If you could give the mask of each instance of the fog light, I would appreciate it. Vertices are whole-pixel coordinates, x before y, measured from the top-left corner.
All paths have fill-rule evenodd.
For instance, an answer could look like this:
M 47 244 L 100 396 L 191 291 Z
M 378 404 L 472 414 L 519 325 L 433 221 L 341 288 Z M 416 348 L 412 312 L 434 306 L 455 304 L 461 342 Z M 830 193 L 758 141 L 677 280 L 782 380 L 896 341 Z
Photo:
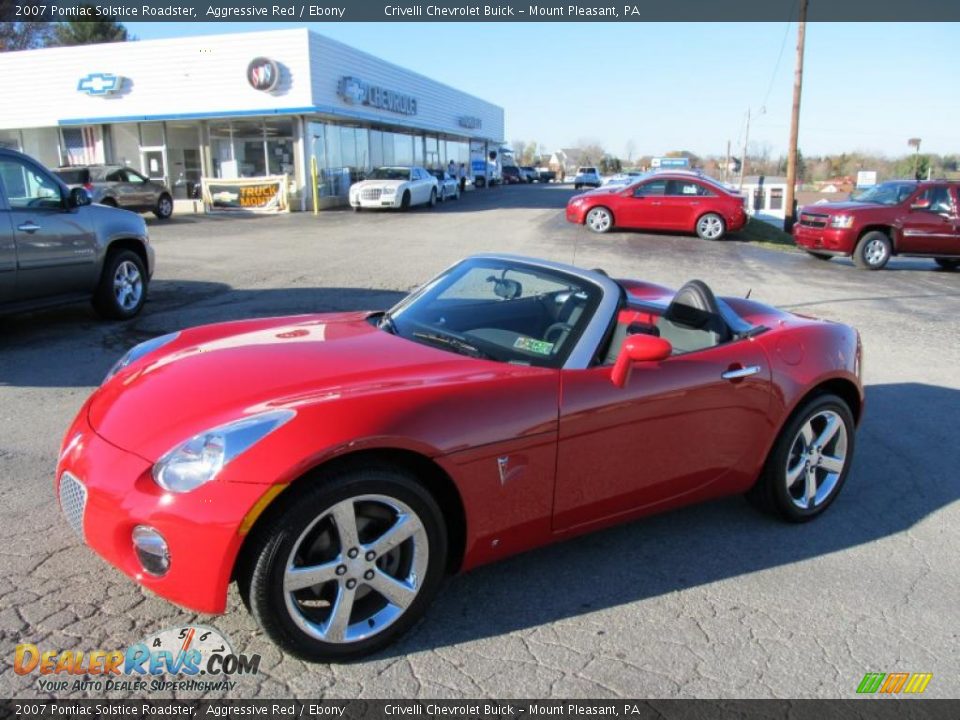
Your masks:
M 170 568 L 170 560 L 168 548 L 166 542 L 160 533 L 152 527 L 141 525 L 137 525 L 132 532 L 132 542 L 140 564 L 147 573 L 154 576 L 164 576 Z

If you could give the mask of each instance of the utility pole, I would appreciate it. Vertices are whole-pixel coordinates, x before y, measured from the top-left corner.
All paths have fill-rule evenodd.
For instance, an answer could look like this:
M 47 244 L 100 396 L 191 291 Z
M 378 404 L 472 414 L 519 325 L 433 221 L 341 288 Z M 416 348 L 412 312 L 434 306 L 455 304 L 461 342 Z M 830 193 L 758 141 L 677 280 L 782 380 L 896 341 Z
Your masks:
M 730 159 L 731 143 L 728 139 L 726 147 L 726 158 L 723 170 L 723 181 L 727 182 L 729 174 L 730 164 Z
M 806 20 L 808 0 L 801 0 L 800 5 L 798 23 L 797 47 L 790 134 L 787 163 L 787 180 L 784 231 L 790 232 L 796 219 L 795 196 L 795 189 L 797 178 L 798 140 L 798 133 L 801 97 L 805 40 Z
M 921 138 L 911 138 L 907 141 L 909 146 L 915 148 L 914 175 L 916 180 L 920 180 L 919 173 L 919 155 L 921 143 Z
M 739 177 L 739 189 L 742 193 L 743 187 L 745 170 L 747 162 L 746 163 L 747 148 L 749 139 L 750 121 L 750 108 L 748 107 L 747 112 L 745 136 L 744 137 L 743 150 L 741 160 L 741 165 Z

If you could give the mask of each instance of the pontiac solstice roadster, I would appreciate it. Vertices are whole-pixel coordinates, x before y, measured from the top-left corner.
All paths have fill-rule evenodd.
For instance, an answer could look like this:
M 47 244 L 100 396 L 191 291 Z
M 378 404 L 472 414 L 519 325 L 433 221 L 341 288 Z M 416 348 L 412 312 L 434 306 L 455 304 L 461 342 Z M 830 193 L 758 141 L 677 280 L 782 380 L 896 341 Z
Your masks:
M 790 522 L 810 521 L 834 502 L 850 470 L 863 400 L 860 335 L 848 326 L 791 314 L 746 298 L 718 298 L 705 283 L 694 280 L 676 290 L 547 261 L 491 253 L 461 260 L 388 310 L 246 320 L 196 327 L 146 341 L 123 356 L 81 409 L 64 439 L 54 484 L 63 512 L 84 543 L 140 584 L 173 602 L 204 613 L 224 612 L 231 581 L 270 638 L 303 658 L 327 661 L 350 660 L 384 647 L 421 617 L 445 573 L 463 571 L 540 545 L 709 498 L 738 494 Z

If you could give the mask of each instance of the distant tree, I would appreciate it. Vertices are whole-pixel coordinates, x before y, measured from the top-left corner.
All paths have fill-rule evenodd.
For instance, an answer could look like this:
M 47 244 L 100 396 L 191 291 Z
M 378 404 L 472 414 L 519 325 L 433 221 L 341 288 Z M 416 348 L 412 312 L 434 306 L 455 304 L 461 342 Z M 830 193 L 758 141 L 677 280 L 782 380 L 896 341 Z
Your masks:
M 619 173 L 622 169 L 622 164 L 619 158 L 605 154 L 604 153 L 599 162 L 599 169 L 602 174 L 606 174 Z
M 589 141 L 584 143 L 580 143 L 579 147 L 581 151 L 581 162 L 584 164 L 599 164 L 606 153 L 601 145 L 595 141 Z
M 519 164 L 524 164 L 522 159 L 527 150 L 527 143 L 522 140 L 513 140 L 511 144 L 513 151 L 515 161 Z
M 0 22 L 0 52 L 24 50 L 39 48 L 48 45 L 53 35 L 53 27 L 50 23 L 38 22 Z
M 126 29 L 122 24 L 105 15 L 102 19 L 91 21 L 69 21 L 58 23 L 54 31 L 54 45 L 69 46 L 118 42 L 122 42 L 136 39 L 129 35 Z

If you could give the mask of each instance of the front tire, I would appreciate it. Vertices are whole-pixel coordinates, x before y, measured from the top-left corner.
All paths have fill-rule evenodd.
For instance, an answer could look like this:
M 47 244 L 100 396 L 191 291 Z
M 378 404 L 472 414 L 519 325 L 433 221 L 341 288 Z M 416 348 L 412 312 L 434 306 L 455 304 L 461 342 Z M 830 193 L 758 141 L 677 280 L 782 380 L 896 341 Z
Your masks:
M 121 250 L 109 254 L 105 263 L 101 278 L 93 299 L 94 308 L 101 316 L 113 319 L 124 320 L 137 316 L 146 300 L 148 281 L 145 267 L 141 257 L 131 250 Z
M 587 214 L 585 220 L 585 224 L 591 231 L 602 234 L 610 231 L 614 225 L 614 221 L 612 213 L 606 207 L 593 207 Z
M 404 191 L 401 200 L 401 210 L 408 210 L 410 206 L 410 202 L 411 200 L 409 191 Z
M 935 261 L 942 269 L 947 270 L 954 270 L 960 267 L 960 259 L 950 258 L 936 258 Z
M 430 493 L 410 475 L 396 468 L 376 466 L 345 468 L 312 480 L 310 486 L 289 498 L 251 538 L 252 544 L 240 576 L 241 591 L 259 625 L 279 646 L 305 660 L 321 662 L 349 661 L 377 651 L 392 643 L 421 617 L 442 581 L 447 557 L 447 533 L 442 513 Z
M 698 219 L 696 225 L 696 233 L 701 239 L 713 241 L 719 240 L 723 238 L 726 232 L 726 227 L 725 222 L 721 216 L 715 213 L 707 213 Z
M 853 261 L 858 268 L 866 270 L 878 270 L 883 268 L 890 259 L 892 252 L 892 247 L 889 237 L 882 231 L 872 231 L 867 233 L 859 240 L 853 253 Z
M 170 195 L 164 193 L 159 198 L 156 206 L 153 212 L 158 219 L 164 220 L 168 219 L 172 216 L 174 208 L 174 204 Z
M 849 472 L 855 448 L 855 424 L 850 408 L 841 398 L 832 394 L 821 394 L 807 401 L 784 426 L 773 447 L 760 477 L 747 496 L 754 505 L 787 521 L 797 523 L 809 521 L 826 510 L 839 494 Z

